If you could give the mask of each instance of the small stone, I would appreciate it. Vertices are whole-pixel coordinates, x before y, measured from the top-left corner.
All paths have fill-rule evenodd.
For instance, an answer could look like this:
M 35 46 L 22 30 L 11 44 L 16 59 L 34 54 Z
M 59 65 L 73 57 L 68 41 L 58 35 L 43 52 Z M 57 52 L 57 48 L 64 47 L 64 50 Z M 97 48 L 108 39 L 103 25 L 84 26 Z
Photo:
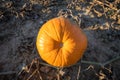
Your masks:
M 38 22 L 41 24 L 43 24 L 43 21 Z

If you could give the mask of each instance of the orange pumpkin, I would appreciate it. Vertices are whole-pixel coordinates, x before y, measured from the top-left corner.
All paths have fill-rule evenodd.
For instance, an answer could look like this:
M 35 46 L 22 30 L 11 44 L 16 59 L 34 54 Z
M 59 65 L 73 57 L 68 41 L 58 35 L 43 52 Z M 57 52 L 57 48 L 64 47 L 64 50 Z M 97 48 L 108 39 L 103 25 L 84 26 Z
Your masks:
M 82 56 L 87 46 L 87 38 L 83 31 L 78 27 L 78 25 L 71 23 L 71 21 L 70 20 L 63 17 L 56 17 L 58 18 L 54 18 L 50 20 L 43 25 L 38 33 L 36 44 L 37 45 L 37 49 L 39 53 L 39 54 L 43 60 L 52 65 L 58 67 L 65 67 L 75 64 Z

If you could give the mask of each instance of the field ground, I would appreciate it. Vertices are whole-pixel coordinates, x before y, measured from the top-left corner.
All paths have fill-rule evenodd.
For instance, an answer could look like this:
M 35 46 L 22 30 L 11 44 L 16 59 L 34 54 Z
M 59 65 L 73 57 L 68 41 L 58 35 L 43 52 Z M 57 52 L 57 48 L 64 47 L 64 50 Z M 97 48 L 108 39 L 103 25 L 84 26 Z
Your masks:
M 120 80 L 120 1 L 118 0 L 63 0 L 0 0 L 0 80 Z M 39 30 L 42 25 L 43 24 L 50 19 L 58 16 L 62 16 L 67 17 L 71 19 L 77 23 L 83 30 L 86 34 L 88 38 L 88 47 L 83 57 L 77 64 L 67 68 L 63 68 L 62 71 L 43 63 L 45 63 L 40 58 L 36 49 L 36 47 L 35 43 L 37 34 Z

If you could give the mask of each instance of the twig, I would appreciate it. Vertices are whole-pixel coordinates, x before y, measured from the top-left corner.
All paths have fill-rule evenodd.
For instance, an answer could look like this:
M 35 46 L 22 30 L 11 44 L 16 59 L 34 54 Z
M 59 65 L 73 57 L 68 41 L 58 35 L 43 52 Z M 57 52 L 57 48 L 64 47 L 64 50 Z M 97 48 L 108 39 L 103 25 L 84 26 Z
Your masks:
M 60 80 L 60 70 L 62 69 L 58 68 L 57 71 L 57 80 Z
M 34 63 L 34 59 L 31 63 L 29 69 L 28 66 L 23 66 L 20 72 L 19 72 L 17 76 L 21 75 L 22 72 L 25 71 L 28 73 L 29 73 Z
M 39 75 L 40 80 L 43 80 L 42 75 L 41 77 L 40 71 L 37 70 L 37 71 Z
M 27 80 L 31 80 L 29 79 L 37 72 L 37 68 L 28 78 Z
M 91 5 L 86 13 L 86 14 L 90 14 L 89 13 L 93 7 L 95 3 L 96 0 L 95 1 L 91 3 Z
M 40 80 L 44 80 L 43 79 L 41 75 L 39 69 L 40 66 L 39 65 L 40 63 L 38 59 L 37 61 L 37 65 L 36 63 L 37 69 L 37 70 Z
M 94 66 L 93 65 L 89 65 L 86 69 L 82 70 L 81 69 L 81 73 L 91 69 L 94 70 Z
M 57 80 L 60 80 L 60 74 L 57 74 Z
M 12 74 L 16 74 L 18 72 L 16 71 L 10 71 L 6 72 L 0 72 L 0 75 L 5 75 Z
M 79 66 L 77 76 L 77 80 L 79 80 L 81 70 L 81 66 Z

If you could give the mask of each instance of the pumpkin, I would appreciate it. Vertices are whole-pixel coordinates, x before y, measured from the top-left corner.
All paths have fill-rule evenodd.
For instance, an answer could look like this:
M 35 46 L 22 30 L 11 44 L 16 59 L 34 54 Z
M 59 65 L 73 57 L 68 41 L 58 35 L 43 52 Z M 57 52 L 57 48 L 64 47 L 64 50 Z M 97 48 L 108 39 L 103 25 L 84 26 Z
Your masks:
M 39 31 L 38 34 L 36 44 L 38 52 L 42 59 L 51 65 L 58 67 L 65 67 L 70 66 L 76 63 L 82 56 L 87 46 L 87 38 L 85 34 L 78 26 L 79 25 L 77 25 L 73 23 L 68 19 L 63 17 L 56 17 L 58 18 L 54 18 L 48 21 L 44 24 L 43 25 Z

